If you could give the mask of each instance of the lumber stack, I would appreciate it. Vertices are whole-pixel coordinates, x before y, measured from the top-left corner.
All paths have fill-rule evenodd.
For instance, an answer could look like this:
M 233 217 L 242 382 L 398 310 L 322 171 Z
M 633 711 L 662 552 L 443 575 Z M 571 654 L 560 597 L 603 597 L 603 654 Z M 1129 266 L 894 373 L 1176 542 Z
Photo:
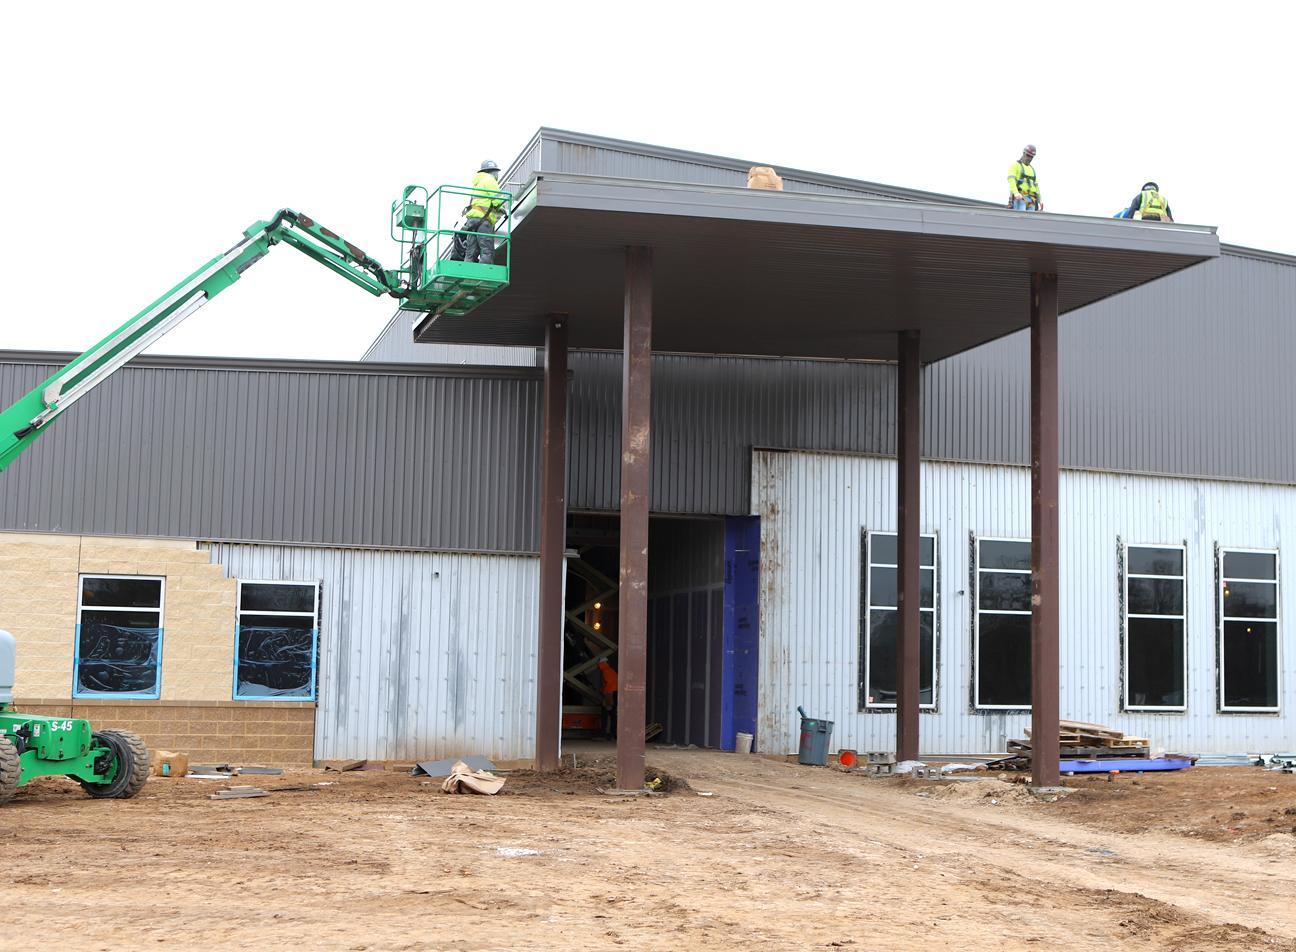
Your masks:
M 1127 757 L 1132 758 L 1146 758 L 1150 756 L 1150 742 L 1148 738 L 1130 736 L 1117 729 L 1083 722 L 1063 720 L 1059 722 L 1058 744 L 1060 760 L 1103 760 Z M 1025 739 L 1007 741 L 1009 756 L 996 764 L 1007 767 L 1015 766 L 1028 767 L 1034 742 L 1027 727 Z

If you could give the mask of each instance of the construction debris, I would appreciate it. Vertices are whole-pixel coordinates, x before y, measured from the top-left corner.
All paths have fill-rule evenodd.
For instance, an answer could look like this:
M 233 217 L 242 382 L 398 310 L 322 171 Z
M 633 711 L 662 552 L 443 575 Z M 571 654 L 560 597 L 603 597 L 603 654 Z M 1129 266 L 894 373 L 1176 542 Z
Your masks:
M 454 764 L 450 774 L 442 784 L 442 791 L 448 793 L 472 793 L 494 795 L 501 789 L 506 780 L 484 770 L 473 771 L 466 763 L 459 761 Z
M 160 777 L 176 778 L 183 777 L 189 772 L 189 760 L 187 754 L 158 749 L 151 751 L 151 771 L 153 776 Z
M 1152 757 L 1150 739 L 1127 735 L 1118 729 L 1083 722 L 1063 720 L 1059 722 L 1058 746 L 1062 774 L 1103 772 L 1177 770 L 1192 766 L 1196 758 L 1180 755 Z M 1007 744 L 1009 756 L 986 765 L 993 769 L 1030 769 L 1034 740 L 1026 728 L 1027 739 L 1009 740 Z
M 238 785 L 221 790 L 209 795 L 209 799 L 218 800 L 262 797 L 270 795 L 266 790 L 254 786 L 244 785 Z
M 345 772 L 357 770 L 365 768 L 368 759 L 354 759 L 352 760 L 346 760 L 328 761 L 324 763 L 324 770 L 329 771 Z

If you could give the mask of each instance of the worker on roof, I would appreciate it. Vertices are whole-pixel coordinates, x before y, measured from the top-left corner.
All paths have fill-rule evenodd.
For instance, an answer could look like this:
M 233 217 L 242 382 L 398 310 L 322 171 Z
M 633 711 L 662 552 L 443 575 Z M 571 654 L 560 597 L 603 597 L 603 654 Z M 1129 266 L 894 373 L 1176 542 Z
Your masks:
M 497 176 L 500 170 L 498 165 L 491 159 L 485 159 L 472 180 L 471 187 L 474 191 L 470 203 L 464 210 L 465 219 L 461 235 L 457 235 L 451 253 L 451 260 L 462 260 L 474 263 L 493 264 L 495 248 L 494 229 L 502 213 L 504 198 L 496 193 L 501 191 Z
M 1135 196 L 1123 217 L 1130 218 L 1139 217 L 1145 221 L 1156 221 L 1173 222 L 1171 210 L 1167 200 L 1160 194 L 1158 184 L 1152 180 L 1144 184 L 1139 194 Z
M 616 719 L 618 680 L 616 671 L 604 657 L 597 662 L 598 669 L 602 676 L 603 732 L 606 740 L 616 740 Z
M 1037 176 L 1031 162 L 1036 154 L 1036 147 L 1030 143 L 1024 147 L 1021 157 L 1010 166 L 1008 181 L 1010 192 L 1008 207 L 1015 210 L 1030 211 L 1043 211 Z

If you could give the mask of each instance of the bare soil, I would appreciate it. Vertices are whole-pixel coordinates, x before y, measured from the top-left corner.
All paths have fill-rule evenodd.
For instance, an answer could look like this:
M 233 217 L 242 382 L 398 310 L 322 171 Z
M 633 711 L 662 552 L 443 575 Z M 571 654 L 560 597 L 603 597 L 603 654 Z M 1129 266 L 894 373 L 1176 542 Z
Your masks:
M 664 796 L 622 800 L 597 793 L 610 777 L 606 761 L 548 778 L 515 771 L 499 797 L 442 795 L 436 782 L 389 772 L 293 771 L 281 777 L 250 776 L 239 780 L 273 791 L 269 798 L 211 801 L 220 781 L 153 779 L 134 801 L 94 801 L 59 779 L 33 783 L 0 811 L 6 872 L 0 884 L 1 949 L 588 949 L 1055 949 L 1296 950 L 1296 841 L 1282 811 L 1296 803 L 1296 778 L 1251 768 L 1199 768 L 1174 776 L 1074 782 L 1081 792 L 1043 803 L 1015 783 L 884 780 L 710 751 L 651 751 L 649 776 L 663 778 Z

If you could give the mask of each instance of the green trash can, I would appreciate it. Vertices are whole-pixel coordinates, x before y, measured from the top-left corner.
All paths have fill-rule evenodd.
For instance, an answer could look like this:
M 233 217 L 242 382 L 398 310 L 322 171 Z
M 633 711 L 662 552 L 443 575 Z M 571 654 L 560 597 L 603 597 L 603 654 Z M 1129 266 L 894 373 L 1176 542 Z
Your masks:
M 801 717 L 801 726 L 798 758 L 799 764 L 826 766 L 833 725 L 834 722 L 808 717 L 801 706 L 796 709 Z

